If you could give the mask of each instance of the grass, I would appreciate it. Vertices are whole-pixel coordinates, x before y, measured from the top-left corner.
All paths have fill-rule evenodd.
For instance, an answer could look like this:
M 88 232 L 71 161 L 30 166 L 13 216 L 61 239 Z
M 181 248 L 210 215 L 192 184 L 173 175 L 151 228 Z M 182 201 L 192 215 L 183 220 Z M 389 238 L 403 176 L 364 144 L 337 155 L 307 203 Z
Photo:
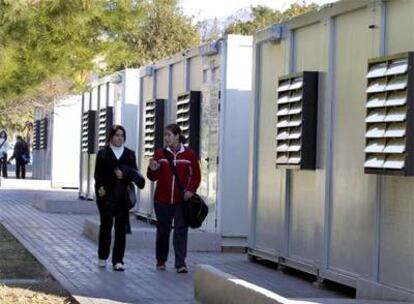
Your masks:
M 70 299 L 68 294 L 62 287 L 35 258 L 0 224 L 0 304 L 68 304 L 73 303 Z
M 0 288 L 0 303 L 5 304 L 64 304 L 68 304 L 72 303 L 71 300 L 66 297 L 59 296 L 55 295 L 23 288 L 15 287 L 10 287 L 3 285 Z

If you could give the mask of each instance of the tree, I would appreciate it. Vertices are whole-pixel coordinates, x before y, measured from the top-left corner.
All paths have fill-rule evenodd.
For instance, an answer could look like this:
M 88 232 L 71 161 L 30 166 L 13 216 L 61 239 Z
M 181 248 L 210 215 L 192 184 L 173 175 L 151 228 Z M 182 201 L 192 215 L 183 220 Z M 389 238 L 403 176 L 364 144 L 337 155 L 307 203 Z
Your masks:
M 303 0 L 302 3 L 295 3 L 290 6 L 286 11 L 282 12 L 278 10 L 274 10 L 266 6 L 259 5 L 251 8 L 252 19 L 248 21 L 237 20 L 228 25 L 225 31 L 226 34 L 235 34 L 252 35 L 259 29 L 277 23 L 281 23 L 295 16 L 311 11 L 316 10 L 319 6 L 313 3 L 307 5 Z
M 205 20 L 198 23 L 198 26 L 202 41 L 205 42 L 215 41 L 215 40 L 219 39 L 222 34 L 222 32 L 220 29 L 218 18 L 214 18 L 213 20 Z
M 15 116 L 7 113 L 14 113 L 16 109 L 30 111 L 33 103 L 42 104 L 49 104 L 57 96 L 44 89 L 52 86 L 66 89 L 54 93 L 62 94 L 85 90 L 90 73 L 109 74 L 116 70 L 131 67 L 137 67 L 195 45 L 200 41 L 197 29 L 178 7 L 177 0 L 11 0 L 0 0 L 0 116 L 3 121 L 16 121 Z
M 102 19 L 102 26 L 104 29 L 108 50 L 105 55 L 105 61 L 108 65 L 105 73 L 128 67 L 138 67 L 143 65 L 171 55 L 182 50 L 199 44 L 200 38 L 196 27 L 192 25 L 192 19 L 185 16 L 179 7 L 177 0 L 148 0 L 146 1 L 140 1 L 138 6 L 134 0 L 131 4 L 126 5 L 120 1 L 112 1 L 115 9 L 106 12 Z M 131 6 L 136 7 L 137 11 L 131 10 Z

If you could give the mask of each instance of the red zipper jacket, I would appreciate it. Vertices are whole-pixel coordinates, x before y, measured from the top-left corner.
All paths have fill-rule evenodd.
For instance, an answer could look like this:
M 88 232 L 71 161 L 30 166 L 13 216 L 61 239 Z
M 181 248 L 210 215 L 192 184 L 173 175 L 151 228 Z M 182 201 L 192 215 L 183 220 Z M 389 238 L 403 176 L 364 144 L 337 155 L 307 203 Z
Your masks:
M 154 202 L 174 204 L 182 203 L 183 198 L 183 194 L 181 194 L 175 177 L 172 171 L 166 154 L 168 153 L 174 164 L 181 183 L 185 190 L 195 193 L 201 182 L 201 177 L 199 161 L 193 151 L 181 145 L 180 151 L 174 153 L 171 149 L 167 148 L 167 152 L 163 149 L 159 149 L 155 151 L 153 159 L 157 161 L 161 166 L 156 170 L 151 170 L 148 166 L 147 173 L 147 177 L 152 181 L 157 181 L 154 198 Z

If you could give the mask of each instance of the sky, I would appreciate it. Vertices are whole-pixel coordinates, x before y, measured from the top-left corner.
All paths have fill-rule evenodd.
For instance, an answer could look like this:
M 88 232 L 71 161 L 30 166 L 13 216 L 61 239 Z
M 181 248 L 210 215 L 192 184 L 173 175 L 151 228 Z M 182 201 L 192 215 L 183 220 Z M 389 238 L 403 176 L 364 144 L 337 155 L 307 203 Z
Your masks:
M 186 15 L 194 16 L 196 21 L 200 21 L 205 19 L 218 18 L 224 17 L 230 15 L 240 9 L 243 8 L 260 5 L 265 5 L 274 9 L 283 10 L 287 9 L 292 3 L 298 2 L 298 0 L 181 0 L 181 4 Z M 338 0 L 306 0 L 307 4 L 312 2 L 320 5 L 336 1 Z

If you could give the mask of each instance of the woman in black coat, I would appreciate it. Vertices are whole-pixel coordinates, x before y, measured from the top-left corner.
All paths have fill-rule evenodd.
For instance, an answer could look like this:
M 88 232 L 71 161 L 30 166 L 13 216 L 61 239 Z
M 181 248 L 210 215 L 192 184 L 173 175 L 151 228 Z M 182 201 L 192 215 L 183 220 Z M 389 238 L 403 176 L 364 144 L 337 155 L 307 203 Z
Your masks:
M 123 258 L 125 250 L 126 234 L 129 229 L 129 210 L 132 204 L 129 200 L 127 188 L 130 186 L 130 180 L 126 177 L 125 172 L 129 170 L 137 171 L 135 152 L 123 146 L 126 138 L 126 131 L 121 125 L 114 125 L 111 130 L 108 137 L 108 144 L 98 152 L 97 157 L 94 177 L 95 179 L 95 189 L 101 224 L 100 224 L 98 252 L 100 267 L 105 267 L 110 253 L 111 233 L 114 219 L 115 221 L 115 237 L 112 258 L 113 269 L 116 271 L 125 271 Z
M 25 167 L 27 163 L 24 157 L 28 157 L 30 153 L 28 147 L 26 143 L 20 135 L 16 136 L 16 142 L 14 146 L 14 150 L 12 155 L 8 162 L 9 162 L 14 159 L 15 159 L 16 163 L 16 178 L 19 179 L 21 178 L 24 179 L 26 178 L 26 167 Z

